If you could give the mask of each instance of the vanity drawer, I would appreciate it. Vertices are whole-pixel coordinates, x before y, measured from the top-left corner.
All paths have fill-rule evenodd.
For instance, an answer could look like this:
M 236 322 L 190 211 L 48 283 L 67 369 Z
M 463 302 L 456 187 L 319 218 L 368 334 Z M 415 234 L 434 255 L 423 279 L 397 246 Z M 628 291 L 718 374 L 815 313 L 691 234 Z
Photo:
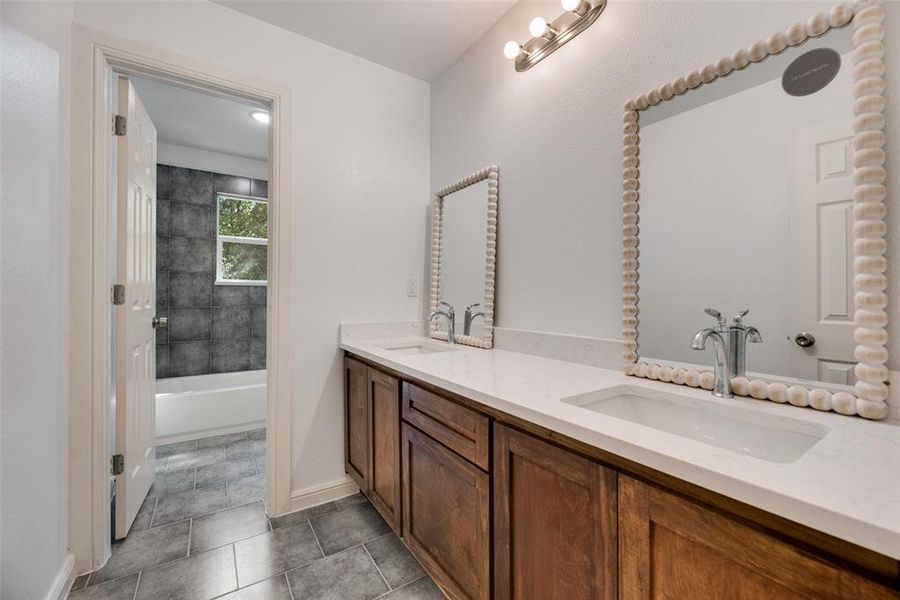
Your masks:
M 402 415 L 404 420 L 484 470 L 489 470 L 489 420 L 486 416 L 440 396 L 411 384 L 404 382 L 402 398 Z

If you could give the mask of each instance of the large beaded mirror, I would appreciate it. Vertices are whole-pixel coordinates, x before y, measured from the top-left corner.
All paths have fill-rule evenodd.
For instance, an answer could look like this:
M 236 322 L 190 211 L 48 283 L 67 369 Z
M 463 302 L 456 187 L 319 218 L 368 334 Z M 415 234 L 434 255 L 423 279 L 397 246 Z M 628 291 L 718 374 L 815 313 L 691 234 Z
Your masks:
M 430 319 L 429 330 L 432 338 L 447 340 L 452 330 L 454 342 L 482 348 L 492 348 L 493 338 L 499 184 L 499 168 L 492 165 L 442 188 L 435 193 L 432 210 Z
M 883 7 L 876 1 L 841 4 L 627 102 L 624 115 L 623 188 L 623 305 L 624 371 L 630 375 L 706 389 L 713 389 L 712 354 L 691 338 L 706 328 L 723 333 L 743 330 L 740 359 L 729 353 L 729 377 L 733 394 L 880 420 L 888 414 L 886 231 Z

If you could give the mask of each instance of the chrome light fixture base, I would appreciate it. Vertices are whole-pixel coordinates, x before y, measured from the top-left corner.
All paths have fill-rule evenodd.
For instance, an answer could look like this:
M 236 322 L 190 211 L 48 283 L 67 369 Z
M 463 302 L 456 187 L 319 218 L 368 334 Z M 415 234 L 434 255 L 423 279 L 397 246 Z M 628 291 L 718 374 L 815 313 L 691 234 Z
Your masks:
M 574 11 L 566 11 L 549 25 L 551 29 L 557 33 L 549 38 L 544 36 L 534 37 L 522 45 L 523 50 L 515 60 L 515 68 L 517 72 L 523 72 L 529 69 L 554 52 L 590 26 L 600 15 L 606 7 L 606 0 L 586 0 L 585 3 L 591 6 L 581 15 Z

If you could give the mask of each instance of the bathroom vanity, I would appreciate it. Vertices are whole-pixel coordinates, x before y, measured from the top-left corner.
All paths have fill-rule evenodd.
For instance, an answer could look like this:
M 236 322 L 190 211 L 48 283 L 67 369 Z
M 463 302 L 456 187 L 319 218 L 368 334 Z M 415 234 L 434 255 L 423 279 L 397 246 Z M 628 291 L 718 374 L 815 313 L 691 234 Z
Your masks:
M 600 369 L 499 350 L 481 350 L 422 339 L 345 341 L 346 469 L 364 493 L 450 598 L 851 598 L 900 598 L 900 514 L 897 472 L 876 477 L 851 454 L 833 455 L 848 444 L 868 444 L 864 451 L 897 450 L 897 427 L 806 411 L 746 399 L 714 400 L 701 390 L 678 391 L 679 399 L 666 397 L 672 387 Z M 602 401 L 604 389 L 639 410 L 638 403 L 660 398 L 712 416 L 708 432 L 724 434 L 722 440 L 699 441 L 646 422 L 633 409 L 629 416 Z M 834 479 L 819 483 L 802 475 L 820 472 L 826 463 Z M 745 436 L 735 448 L 728 448 L 730 436 Z M 599 392 L 602 413 L 591 403 Z M 665 415 L 668 428 L 679 415 Z

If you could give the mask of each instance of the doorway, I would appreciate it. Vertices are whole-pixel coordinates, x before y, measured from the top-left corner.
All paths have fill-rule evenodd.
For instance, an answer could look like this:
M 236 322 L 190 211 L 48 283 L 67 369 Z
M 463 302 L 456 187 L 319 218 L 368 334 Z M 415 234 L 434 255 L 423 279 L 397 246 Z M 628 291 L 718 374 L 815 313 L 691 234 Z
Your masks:
M 113 115 L 118 112 L 116 83 L 119 76 L 148 79 L 211 96 L 270 108 L 267 177 L 249 177 L 267 183 L 266 299 L 265 318 L 265 370 L 260 369 L 265 380 L 265 440 L 244 438 L 244 447 L 254 448 L 253 462 L 264 488 L 264 510 L 271 515 L 284 514 L 291 505 L 290 447 L 291 409 L 291 299 L 290 294 L 293 209 L 290 201 L 279 201 L 292 198 L 292 123 L 293 95 L 292 88 L 221 66 L 135 42 L 77 24 L 73 28 L 73 71 L 91 75 L 78 78 L 73 88 L 72 118 L 72 215 L 70 249 L 70 344 L 72 348 L 70 372 L 69 480 L 70 546 L 75 556 L 77 573 L 97 570 L 111 558 L 113 522 L 111 471 L 122 470 L 116 477 L 116 496 L 121 499 L 129 493 L 117 485 L 143 461 L 153 466 L 155 481 L 158 466 L 155 447 L 192 440 L 156 439 L 156 393 L 148 385 L 144 407 L 152 407 L 154 414 L 141 422 L 154 424 L 145 430 L 145 449 L 134 452 L 139 458 L 116 465 L 116 457 L 126 445 L 117 433 L 117 420 L 126 415 L 127 398 L 120 398 L 114 358 L 118 352 L 114 312 L 110 308 L 118 278 L 115 269 L 117 203 L 114 164 L 118 137 L 113 135 Z M 210 431 L 208 426 L 194 440 L 246 432 L 246 423 L 259 423 L 251 417 L 239 431 Z M 146 377 L 155 385 L 156 365 L 144 360 Z M 154 290 L 150 320 L 169 317 L 156 314 Z M 156 333 L 152 330 L 152 357 L 156 359 Z M 142 504 L 132 511 L 135 521 Z M 129 521 L 128 514 L 120 524 L 122 528 Z M 162 450 L 161 455 L 175 451 L 171 448 Z M 253 436 L 262 437 L 257 427 Z
M 110 156 L 115 203 L 110 251 L 119 294 L 113 308 L 112 329 L 114 388 L 110 414 L 114 472 L 111 491 L 112 539 L 121 540 L 129 533 L 265 499 L 266 430 L 266 376 L 269 104 L 186 87 L 166 80 L 113 71 L 110 87 L 117 107 L 115 152 Z

